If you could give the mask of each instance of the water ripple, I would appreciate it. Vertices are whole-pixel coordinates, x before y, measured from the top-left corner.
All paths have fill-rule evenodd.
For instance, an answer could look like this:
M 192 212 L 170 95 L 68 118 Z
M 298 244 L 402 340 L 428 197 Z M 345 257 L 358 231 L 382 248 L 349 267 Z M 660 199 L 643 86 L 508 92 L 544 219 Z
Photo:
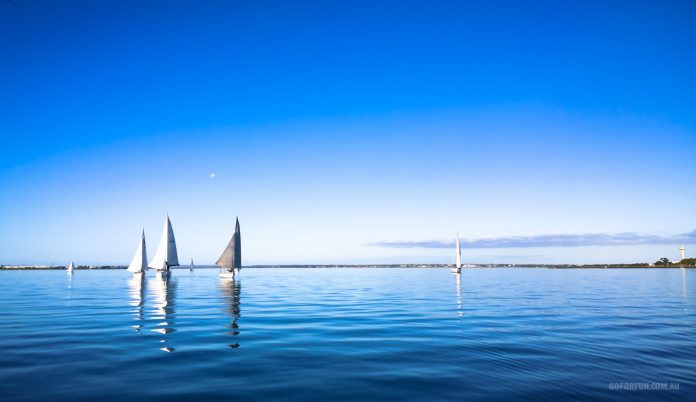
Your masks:
M 246 400 L 501 400 L 624 400 L 685 400 L 696 391 L 692 368 L 696 367 L 696 316 L 692 310 L 696 270 L 615 270 L 465 269 L 460 276 L 438 269 L 246 269 L 235 281 L 219 278 L 216 270 L 197 269 L 194 273 L 176 270 L 169 276 L 133 277 L 125 271 L 79 271 L 69 276 L 60 271 L 0 271 L 0 398 L 4 400 L 227 400 L 234 397 Z M 680 391 L 610 391 L 609 384 L 620 382 L 678 382 Z

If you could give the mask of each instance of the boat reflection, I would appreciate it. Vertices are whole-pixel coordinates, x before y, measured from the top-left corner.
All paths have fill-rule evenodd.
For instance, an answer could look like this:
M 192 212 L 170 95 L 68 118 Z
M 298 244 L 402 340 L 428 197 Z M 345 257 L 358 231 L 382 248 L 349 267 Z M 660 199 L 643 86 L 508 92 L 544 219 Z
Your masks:
M 133 307 L 132 313 L 133 311 L 134 319 L 138 322 L 131 327 L 137 332 L 140 333 L 143 327 L 144 313 L 144 299 L 146 288 L 146 284 L 145 275 L 135 275 L 128 281 L 129 289 L 129 293 L 130 301 L 129 305 Z
M 68 271 L 68 282 L 67 286 L 68 290 L 68 305 L 72 307 L 73 291 L 73 273 L 70 271 Z
M 172 280 L 170 273 L 158 273 L 151 281 L 150 286 L 153 293 L 153 303 L 152 320 L 156 322 L 155 327 L 151 331 L 156 332 L 162 335 L 161 343 L 165 344 L 160 349 L 167 352 L 171 352 L 176 351 L 174 347 L 169 346 L 168 334 L 177 331 L 174 327 L 175 313 L 174 307 L 175 303 L 176 280 Z
M 220 289 L 222 298 L 227 312 L 231 317 L 232 321 L 227 325 L 230 329 L 228 333 L 232 338 L 233 343 L 227 344 L 231 348 L 237 348 L 241 345 L 237 342 L 239 331 L 238 320 L 241 314 L 240 305 L 241 281 L 222 277 L 220 280 Z
M 458 274 L 454 275 L 456 279 L 456 285 L 457 307 L 457 315 L 461 317 L 462 315 L 463 317 L 462 304 L 462 292 L 461 277 L 461 273 L 456 273 Z

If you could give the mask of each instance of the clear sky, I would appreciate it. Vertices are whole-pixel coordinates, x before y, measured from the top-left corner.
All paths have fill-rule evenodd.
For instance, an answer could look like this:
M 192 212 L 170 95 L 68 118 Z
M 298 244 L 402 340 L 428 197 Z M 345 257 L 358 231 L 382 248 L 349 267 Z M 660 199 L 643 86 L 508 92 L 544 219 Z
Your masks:
M 687 254 L 696 255 L 696 5 L 693 1 L 596 1 L 503 2 L 373 1 L 242 2 L 42 1 L 13 0 L 0 2 L 0 264 L 126 264 L 131 259 L 144 226 L 151 257 L 158 243 L 166 211 L 171 216 L 181 259 L 212 264 L 232 236 L 235 215 L 241 218 L 244 264 L 289 263 L 453 262 L 452 239 L 458 231 L 464 241 L 465 262 L 626 262 L 677 259 L 679 243 L 687 243 Z

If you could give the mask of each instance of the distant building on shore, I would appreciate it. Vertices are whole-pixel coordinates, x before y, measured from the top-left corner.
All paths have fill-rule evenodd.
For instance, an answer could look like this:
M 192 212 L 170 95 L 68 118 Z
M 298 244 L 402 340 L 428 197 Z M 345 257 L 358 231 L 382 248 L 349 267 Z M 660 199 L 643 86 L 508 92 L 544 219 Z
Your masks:
M 685 258 L 685 248 L 682 244 L 679 249 L 680 251 L 680 261 L 684 260 Z

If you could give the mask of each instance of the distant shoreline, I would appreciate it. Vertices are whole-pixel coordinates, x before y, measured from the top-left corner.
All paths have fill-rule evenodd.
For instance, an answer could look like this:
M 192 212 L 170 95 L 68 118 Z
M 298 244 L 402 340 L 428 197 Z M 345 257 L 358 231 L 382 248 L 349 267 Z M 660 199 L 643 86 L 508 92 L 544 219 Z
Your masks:
M 669 265 L 631 264 L 586 264 L 582 265 L 578 264 L 468 264 L 462 268 L 475 268 L 479 269 L 492 268 L 536 268 L 559 269 L 654 269 L 677 268 L 696 268 L 694 265 L 687 265 L 681 266 L 677 263 Z M 252 269 L 259 268 L 283 268 L 287 269 L 298 268 L 328 269 L 351 268 L 384 268 L 388 269 L 392 268 L 451 268 L 453 265 L 439 264 L 331 264 L 292 264 L 290 265 L 254 265 L 243 267 Z M 12 271 L 25 270 L 66 270 L 67 266 L 42 266 L 20 265 L 0 265 L 0 270 Z M 75 270 L 125 270 L 128 266 L 77 266 Z M 193 267 L 196 269 L 218 269 L 218 267 L 213 265 L 201 265 Z M 184 270 L 189 269 L 188 266 L 171 267 L 172 270 Z

